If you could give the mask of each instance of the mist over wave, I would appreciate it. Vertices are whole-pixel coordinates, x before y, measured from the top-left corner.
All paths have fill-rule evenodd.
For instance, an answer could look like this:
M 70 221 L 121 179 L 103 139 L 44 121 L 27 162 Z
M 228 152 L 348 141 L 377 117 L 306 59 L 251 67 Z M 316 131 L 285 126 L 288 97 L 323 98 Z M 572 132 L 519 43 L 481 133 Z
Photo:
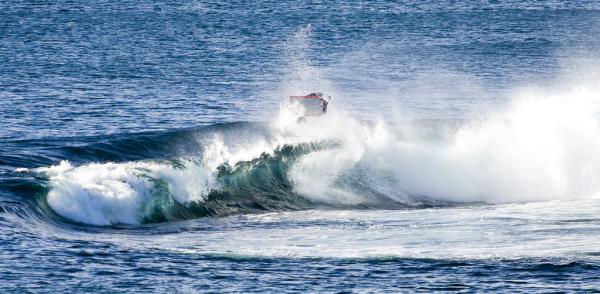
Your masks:
M 320 68 L 312 64 L 305 53 L 310 46 L 311 27 L 305 27 L 292 36 L 283 46 L 290 62 L 280 87 L 268 96 L 281 103 L 279 113 L 260 127 L 242 122 L 239 131 L 229 133 L 227 123 L 196 130 L 186 141 L 188 152 L 170 158 L 74 165 L 68 161 L 36 171 L 46 175 L 50 188 L 45 200 L 53 211 L 75 222 L 98 225 L 134 224 L 243 213 L 318 208 L 403 208 L 466 203 L 499 203 L 588 198 L 597 196 L 600 190 L 597 178 L 600 168 L 596 153 L 600 146 L 599 89 L 594 84 L 595 76 L 580 72 L 580 82 L 564 85 L 558 90 L 550 88 L 525 88 L 515 91 L 510 102 L 498 109 L 467 120 L 421 120 L 376 118 L 369 120 L 359 119 L 341 90 L 336 90 Z M 328 115 L 300 120 L 304 110 L 281 99 L 291 95 L 302 95 L 316 88 L 334 96 Z M 376 94 L 364 93 L 364 97 L 378 102 Z M 402 106 L 378 104 L 387 110 Z
M 596 196 L 600 190 L 597 178 L 600 167 L 596 152 L 600 146 L 598 92 L 592 89 L 579 88 L 569 92 L 547 94 L 533 91 L 524 92 L 503 109 L 485 119 L 468 121 L 454 128 L 416 121 L 400 125 L 384 121 L 364 122 L 356 120 L 347 114 L 333 112 L 325 116 L 298 123 L 295 112 L 283 108 L 278 118 L 265 127 L 265 135 L 254 140 L 240 142 L 217 131 L 203 140 L 202 155 L 189 155 L 165 161 L 152 160 L 118 163 L 93 163 L 75 166 L 66 161 L 56 166 L 37 169 L 47 175 L 51 189 L 47 196 L 48 205 L 57 213 L 77 222 L 101 225 L 122 223 L 129 224 L 244 212 L 319 207 L 413 207 L 427 203 L 497 203 L 586 198 Z M 247 209 L 226 207 L 246 205 Z M 192 212 L 180 213 L 188 208 Z M 202 207 L 211 201 L 211 206 Z

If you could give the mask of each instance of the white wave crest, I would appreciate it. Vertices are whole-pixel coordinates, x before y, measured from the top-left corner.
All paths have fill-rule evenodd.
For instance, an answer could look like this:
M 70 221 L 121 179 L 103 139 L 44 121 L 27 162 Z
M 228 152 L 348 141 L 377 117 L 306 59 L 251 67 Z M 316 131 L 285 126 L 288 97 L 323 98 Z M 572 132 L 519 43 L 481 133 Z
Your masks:
M 193 202 L 203 201 L 206 194 L 217 185 L 211 173 L 204 168 L 189 162 L 184 162 L 183 167 L 175 167 L 169 164 L 145 162 L 90 164 L 75 167 L 66 161 L 62 161 L 59 165 L 37 169 L 48 175 L 51 183 L 51 189 L 48 194 L 47 201 L 51 208 L 60 215 L 78 222 L 97 225 L 124 224 L 137 224 L 141 222 L 143 217 L 143 208 L 151 199 L 156 188 L 153 179 L 160 179 L 166 183 L 170 193 L 174 200 L 182 204 Z

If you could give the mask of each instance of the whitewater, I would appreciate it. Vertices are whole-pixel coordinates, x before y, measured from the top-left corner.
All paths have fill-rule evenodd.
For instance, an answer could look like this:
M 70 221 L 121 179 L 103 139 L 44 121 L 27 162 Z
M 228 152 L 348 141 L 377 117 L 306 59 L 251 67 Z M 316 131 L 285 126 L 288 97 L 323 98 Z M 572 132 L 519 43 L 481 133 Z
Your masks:
M 508 102 L 475 118 L 432 120 L 397 118 L 402 111 L 396 106 L 391 120 L 372 110 L 369 119 L 358 118 L 347 110 L 351 101 L 340 99 L 327 115 L 302 119 L 304 110 L 301 106 L 280 98 L 276 100 L 280 105 L 274 119 L 257 124 L 242 123 L 231 132 L 226 125 L 216 126 L 215 130 L 192 132 L 193 153 L 158 161 L 148 160 L 117 163 L 91 163 L 75 166 L 66 160 L 56 165 L 32 170 L 47 177 L 49 190 L 46 200 L 54 212 L 75 222 L 97 225 L 136 224 L 179 217 L 177 210 L 192 206 L 193 216 L 234 214 L 238 210 L 221 207 L 206 208 L 205 202 L 225 197 L 236 205 L 249 200 L 261 210 L 270 211 L 269 200 L 307 203 L 279 208 L 297 210 L 322 206 L 329 207 L 381 208 L 458 205 L 520 203 L 553 200 L 589 200 L 599 196 L 600 186 L 597 180 L 600 164 L 595 155 L 600 146 L 600 90 L 596 84 L 598 74 L 591 65 L 568 64 L 562 71 L 562 76 L 579 78 L 556 82 L 560 87 L 531 85 L 512 90 Z M 325 89 L 341 97 L 343 93 L 333 87 L 306 55 L 310 47 L 312 29 L 307 25 L 284 42 L 288 61 L 287 75 L 274 97 L 284 97 L 309 91 L 308 85 Z M 360 98 L 377 101 L 377 97 Z
M 103 226 L 134 225 L 210 217 L 227 217 L 226 230 L 192 232 L 149 238 L 145 235 L 124 238 L 121 234 L 107 238 L 113 242 L 135 247 L 151 246 L 186 253 L 265 257 L 409 258 L 524 258 L 547 257 L 596 258 L 595 217 L 600 186 L 596 180 L 600 165 L 595 155 L 600 143 L 599 90 L 589 85 L 581 84 L 557 91 L 535 88 L 522 89 L 508 104 L 483 118 L 461 120 L 362 121 L 335 107 L 325 116 L 298 122 L 303 110 L 284 103 L 277 117 L 272 121 L 257 124 L 221 125 L 210 131 L 202 129 L 190 132 L 198 153 L 167 159 L 73 165 L 68 160 L 52 166 L 22 171 L 39 174 L 47 179 L 48 191 L 45 200 L 52 211 L 74 223 Z

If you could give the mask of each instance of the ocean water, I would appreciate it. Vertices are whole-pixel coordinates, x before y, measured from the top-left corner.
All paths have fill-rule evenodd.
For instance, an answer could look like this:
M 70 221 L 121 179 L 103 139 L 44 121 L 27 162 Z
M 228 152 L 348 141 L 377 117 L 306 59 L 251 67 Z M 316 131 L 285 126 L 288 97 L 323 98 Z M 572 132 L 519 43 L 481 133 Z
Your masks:
M 253 1 L 243 2 L 195 1 L 5 1 L 0 3 L 0 292 L 435 292 L 600 292 L 600 156 L 600 5 L 595 1 L 405 1 Z M 303 110 L 286 97 L 319 91 L 332 97 L 327 115 L 301 119 Z

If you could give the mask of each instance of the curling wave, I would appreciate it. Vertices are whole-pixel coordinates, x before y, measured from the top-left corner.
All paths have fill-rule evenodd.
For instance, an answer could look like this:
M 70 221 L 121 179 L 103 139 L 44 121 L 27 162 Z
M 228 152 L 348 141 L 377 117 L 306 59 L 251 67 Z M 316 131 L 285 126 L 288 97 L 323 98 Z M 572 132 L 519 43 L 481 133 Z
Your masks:
M 116 162 L 74 164 L 68 161 L 35 171 L 45 175 L 48 188 L 45 200 L 52 211 L 75 222 L 99 225 L 134 224 L 267 211 L 331 208 L 365 209 L 372 208 L 414 208 L 436 205 L 521 202 L 596 197 L 600 191 L 600 161 L 595 154 L 600 147 L 600 104 L 596 91 L 582 88 L 571 92 L 550 95 L 526 92 L 506 107 L 483 119 L 464 122 L 455 127 L 448 127 L 449 123 L 426 124 L 422 122 L 407 123 L 397 127 L 381 121 L 376 123 L 361 122 L 341 113 L 334 113 L 302 123 L 284 110 L 272 125 L 243 123 L 217 125 L 184 133 L 186 139 L 173 146 L 180 153 L 162 150 L 157 158 Z

